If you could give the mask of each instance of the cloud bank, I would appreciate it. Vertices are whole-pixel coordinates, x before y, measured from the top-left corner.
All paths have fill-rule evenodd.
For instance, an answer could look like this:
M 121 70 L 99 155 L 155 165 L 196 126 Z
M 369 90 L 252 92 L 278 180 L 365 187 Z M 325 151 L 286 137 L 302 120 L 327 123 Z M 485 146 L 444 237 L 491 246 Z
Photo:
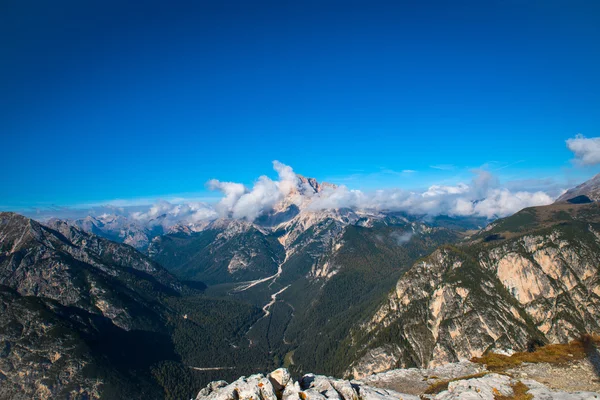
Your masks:
M 435 216 L 439 215 L 460 216 L 476 216 L 490 218 L 503 217 L 514 213 L 526 207 L 549 204 L 553 202 L 553 198 L 543 192 L 528 192 L 524 191 L 512 192 L 508 189 L 499 187 L 497 179 L 486 171 L 475 171 L 476 175 L 469 184 L 461 183 L 454 186 L 433 185 L 423 192 L 411 192 L 397 189 L 381 190 L 370 193 L 348 189 L 342 186 L 330 191 L 326 191 L 308 206 L 315 209 L 339 208 L 344 207 L 367 210 L 382 211 L 401 211 L 413 214 Z
M 574 162 L 582 166 L 588 166 L 600 164 L 600 137 L 588 138 L 580 134 L 573 138 L 566 140 L 566 144 L 569 150 L 573 152 L 575 157 Z
M 217 212 L 208 203 L 194 202 L 175 204 L 165 201 L 160 201 L 153 205 L 146 211 L 127 212 L 127 209 L 122 209 L 122 215 L 127 216 L 143 225 L 150 227 L 161 225 L 166 229 L 181 223 L 191 225 L 218 218 Z
M 460 183 L 454 186 L 433 185 L 423 192 L 416 192 L 394 189 L 366 192 L 350 189 L 345 186 L 327 186 L 317 193 L 299 188 L 299 179 L 290 167 L 275 161 L 274 168 L 279 176 L 279 180 L 274 181 L 265 176 L 261 176 L 251 189 L 239 183 L 210 181 L 208 185 L 210 189 L 222 191 L 223 197 L 215 207 L 220 216 L 253 220 L 262 214 L 270 212 L 281 202 L 286 200 L 290 203 L 315 211 L 320 210 L 346 208 L 369 211 L 402 211 L 410 214 L 464 216 L 477 216 L 491 218 L 507 216 L 516 212 L 525 207 L 549 204 L 553 202 L 553 198 L 544 192 L 513 191 L 500 187 L 498 180 L 486 170 L 474 171 L 474 179 L 469 183 Z
M 217 204 L 215 208 L 218 214 L 222 217 L 227 217 L 252 221 L 262 214 L 273 209 L 277 203 L 281 202 L 297 188 L 299 184 L 298 176 L 293 172 L 292 168 L 277 161 L 273 161 L 273 167 L 279 178 L 276 182 L 266 176 L 259 177 L 254 186 L 250 189 L 239 183 L 229 182 L 222 182 L 215 179 L 211 180 L 207 183 L 208 189 L 220 191 L 224 196 Z
M 274 161 L 273 167 L 277 174 L 276 180 L 261 175 L 251 187 L 235 182 L 224 182 L 214 179 L 207 182 L 208 189 L 222 193 L 221 198 L 215 203 L 181 201 L 177 202 L 159 201 L 151 206 L 119 207 L 99 207 L 89 211 L 88 215 L 98 216 L 104 214 L 123 216 L 136 223 L 151 228 L 159 225 L 167 229 L 179 224 L 198 226 L 219 218 L 229 218 L 253 221 L 262 215 L 285 210 L 292 205 L 310 211 L 346 208 L 360 211 L 381 212 L 405 212 L 411 214 L 429 216 L 445 215 L 458 217 L 475 216 L 491 219 L 510 215 L 526 207 L 550 204 L 554 198 L 543 191 L 512 190 L 501 186 L 497 178 L 486 170 L 476 170 L 470 182 L 453 185 L 433 185 L 423 191 L 410 191 L 398 189 L 377 190 L 369 192 L 351 189 L 346 186 L 321 185 L 318 191 L 304 179 L 300 179 L 290 166 Z

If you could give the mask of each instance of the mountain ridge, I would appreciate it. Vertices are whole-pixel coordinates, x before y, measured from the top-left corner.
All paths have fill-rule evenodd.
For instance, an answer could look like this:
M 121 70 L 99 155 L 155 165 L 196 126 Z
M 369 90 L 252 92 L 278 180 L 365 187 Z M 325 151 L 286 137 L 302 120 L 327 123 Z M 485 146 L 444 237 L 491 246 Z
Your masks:
M 557 203 L 564 202 L 579 196 L 585 196 L 594 201 L 600 201 L 600 174 L 597 175 L 577 186 L 568 190 L 559 197 L 556 201 Z
M 562 342 L 576 338 L 583 333 L 600 333 L 600 274 L 597 267 L 600 263 L 600 237 L 597 232 L 600 227 L 600 210 L 596 204 L 559 206 L 564 214 L 566 209 L 572 210 L 570 220 L 560 219 L 549 225 L 539 222 L 528 228 L 521 221 L 529 219 L 533 211 L 542 216 L 542 221 L 556 209 L 554 205 L 524 210 L 495 224 L 470 241 L 439 249 L 415 265 L 398 281 L 396 290 L 388 296 L 388 301 L 367 321 L 354 331 L 352 347 L 363 355 L 346 374 L 357 376 L 370 372 L 378 372 L 396 366 L 425 366 L 468 359 L 494 349 L 501 351 L 519 351 L 526 347 L 528 341 Z M 492 235 L 494 240 L 484 241 Z

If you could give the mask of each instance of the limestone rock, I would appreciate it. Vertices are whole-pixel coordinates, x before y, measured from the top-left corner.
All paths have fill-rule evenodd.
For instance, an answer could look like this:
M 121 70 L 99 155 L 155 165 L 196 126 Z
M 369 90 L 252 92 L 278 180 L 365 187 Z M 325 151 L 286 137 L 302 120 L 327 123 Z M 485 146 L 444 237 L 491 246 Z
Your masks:
M 600 273 L 597 266 L 600 262 L 600 236 L 592 224 L 582 220 L 574 220 L 573 225 L 577 224 L 578 233 L 574 236 L 569 227 L 558 224 L 550 229 L 530 232 L 504 240 L 496 242 L 469 242 L 466 246 L 441 248 L 417 263 L 401 277 L 392 293 L 370 320 L 353 329 L 351 335 L 357 346 L 351 350 L 355 352 L 356 358 L 346 371 L 346 375 L 357 379 L 398 366 L 432 367 L 471 359 L 491 350 L 508 353 L 525 350 L 531 339 L 552 343 L 562 343 L 578 338 L 582 333 L 600 333 Z M 380 332 L 395 332 L 393 338 L 380 337 Z M 583 212 L 590 213 L 594 211 L 582 208 Z
M 378 388 L 374 388 L 367 386 L 361 386 L 360 389 L 360 399 L 363 400 L 419 400 L 419 397 L 414 395 L 400 393 L 392 390 Z
M 600 399 L 600 394 L 592 392 L 578 392 L 572 393 L 560 391 L 554 391 L 534 380 L 523 380 L 524 384 L 529 387 L 528 393 L 533 395 L 535 400 L 596 400 Z
M 496 374 L 490 374 L 481 378 L 477 378 L 452 382 L 449 385 L 447 390 L 437 395 L 435 400 L 488 400 L 494 400 L 495 395 L 509 396 L 513 394 L 513 390 L 511 386 L 513 380 L 508 376 Z
M 451 380 L 466 376 L 470 376 L 484 372 L 486 369 L 483 365 L 474 363 L 469 361 L 465 361 L 457 363 L 451 363 L 432 368 L 424 369 L 415 368 L 401 369 L 396 369 L 364 377 L 361 382 L 370 386 L 395 390 L 405 392 L 411 394 L 421 394 L 433 383 L 439 380 Z
M 381 384 L 393 382 L 392 377 L 412 377 L 408 380 L 399 381 L 404 388 L 409 389 L 417 380 L 410 382 L 411 378 L 423 380 L 427 383 L 432 379 L 427 377 L 434 371 L 449 380 L 456 379 L 450 382 L 447 390 L 435 395 L 423 395 L 424 391 L 412 394 L 404 393 L 385 387 L 372 387 L 361 381 L 350 381 L 306 373 L 299 381 L 292 380 L 287 370 L 279 369 L 265 376 L 260 374 L 241 378 L 230 384 L 221 381 L 213 382 L 199 392 L 196 400 L 378 400 L 420 400 L 419 394 L 423 398 L 434 400 L 493 400 L 500 395 L 509 397 L 514 395 L 514 386 L 522 383 L 529 389 L 527 393 L 533 395 L 533 400 L 600 400 L 600 394 L 591 392 L 570 392 L 553 390 L 538 382 L 530 379 L 515 378 L 507 375 L 483 372 L 487 374 L 477 378 L 451 378 L 454 374 L 473 371 L 474 366 L 467 363 L 460 363 L 436 368 L 419 370 L 415 369 L 391 371 L 385 374 L 388 381 L 372 378 L 365 381 Z M 432 381 L 440 381 L 441 377 L 437 377 Z M 273 384 L 276 384 L 279 390 L 274 390 Z
M 257 374 L 246 377 L 242 377 L 230 384 L 223 381 L 212 382 L 200 391 L 196 399 L 201 400 L 278 400 L 270 380 L 262 374 Z
M 267 375 L 276 393 L 277 392 L 282 392 L 286 387 L 292 380 L 291 376 L 288 370 L 284 368 L 280 368 Z

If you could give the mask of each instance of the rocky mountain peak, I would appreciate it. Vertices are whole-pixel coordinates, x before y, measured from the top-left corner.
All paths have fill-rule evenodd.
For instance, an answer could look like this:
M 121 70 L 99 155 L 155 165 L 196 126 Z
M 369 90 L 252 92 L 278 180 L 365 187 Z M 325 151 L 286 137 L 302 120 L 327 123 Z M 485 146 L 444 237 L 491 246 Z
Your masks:
M 142 326 L 145 322 L 137 316 L 155 312 L 145 299 L 149 292 L 178 293 L 179 283 L 163 268 L 129 246 L 116 243 L 79 229 L 64 221 L 56 220 L 44 225 L 16 213 L 0 213 L 0 285 L 7 286 L 23 296 L 39 296 L 54 300 L 65 306 L 77 306 L 91 313 L 98 313 L 110 319 L 118 326 L 124 329 Z M 122 304 L 135 304 L 139 306 L 136 310 Z
M 309 187 L 313 189 L 313 193 L 319 193 L 323 190 L 327 188 L 337 188 L 337 185 L 331 183 L 325 182 L 320 183 L 314 178 L 306 177 L 297 173 L 301 194 L 304 188 Z
M 32 240 L 40 240 L 42 237 L 42 226 L 37 222 L 18 214 L 11 212 L 0 212 L 0 252 L 9 255 L 18 251 L 23 248 Z
M 595 175 L 595 176 L 581 184 L 575 187 L 570 189 L 560 196 L 556 201 L 556 203 L 566 202 L 580 196 L 585 196 L 592 201 L 600 201 L 600 174 Z

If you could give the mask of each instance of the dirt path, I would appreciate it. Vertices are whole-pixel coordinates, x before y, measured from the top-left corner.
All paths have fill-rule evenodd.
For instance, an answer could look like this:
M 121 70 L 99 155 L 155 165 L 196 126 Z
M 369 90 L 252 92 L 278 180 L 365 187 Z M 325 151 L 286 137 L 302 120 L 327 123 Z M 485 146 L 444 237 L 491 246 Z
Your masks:
M 197 367 L 189 366 L 189 368 L 199 371 L 208 371 L 227 370 L 232 370 L 235 368 L 233 367 Z

